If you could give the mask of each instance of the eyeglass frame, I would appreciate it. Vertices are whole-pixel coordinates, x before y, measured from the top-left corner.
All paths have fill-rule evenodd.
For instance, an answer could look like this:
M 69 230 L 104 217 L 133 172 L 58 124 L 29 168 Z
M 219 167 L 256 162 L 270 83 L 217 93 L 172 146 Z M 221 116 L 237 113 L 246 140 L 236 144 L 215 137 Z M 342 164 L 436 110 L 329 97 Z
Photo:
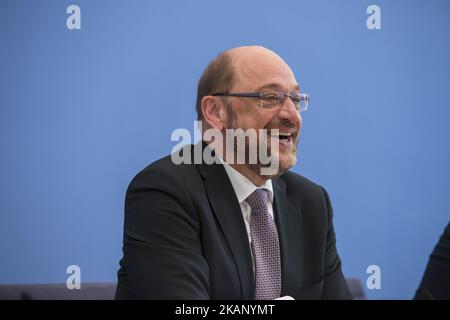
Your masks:
M 279 109 L 283 106 L 286 100 L 286 97 L 289 97 L 293 103 L 296 109 L 300 112 L 306 111 L 308 108 L 310 100 L 309 94 L 305 93 L 291 94 L 280 91 L 269 91 L 265 92 L 254 92 L 232 93 L 221 93 L 221 92 L 210 95 L 213 96 L 235 97 L 254 98 L 260 98 L 260 108 L 271 110 L 276 108 L 276 106 L 272 107 L 263 107 L 263 95 L 267 94 L 271 94 L 275 93 L 278 96 L 282 95 L 282 99 L 280 102 Z M 306 105 L 302 108 L 299 101 L 298 107 L 292 99 L 297 96 L 303 98 L 303 102 L 304 100 Z

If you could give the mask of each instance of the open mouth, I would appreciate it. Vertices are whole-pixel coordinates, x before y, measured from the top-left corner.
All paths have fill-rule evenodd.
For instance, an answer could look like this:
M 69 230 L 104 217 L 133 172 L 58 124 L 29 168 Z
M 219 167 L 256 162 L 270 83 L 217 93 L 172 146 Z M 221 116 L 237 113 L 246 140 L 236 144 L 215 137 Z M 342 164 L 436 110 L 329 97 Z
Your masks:
M 273 131 L 271 131 L 270 134 L 271 137 L 279 139 L 281 141 L 286 141 L 284 142 L 292 141 L 293 135 L 293 133 L 289 132 L 279 132 L 277 133 Z

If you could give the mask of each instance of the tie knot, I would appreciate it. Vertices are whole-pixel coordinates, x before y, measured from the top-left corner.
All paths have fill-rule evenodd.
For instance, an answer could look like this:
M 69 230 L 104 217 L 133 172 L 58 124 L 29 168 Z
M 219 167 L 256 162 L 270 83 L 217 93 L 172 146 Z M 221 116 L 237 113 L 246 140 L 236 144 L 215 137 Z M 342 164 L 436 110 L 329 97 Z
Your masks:
M 246 201 L 250 206 L 253 210 L 267 210 L 267 204 L 266 206 L 268 195 L 268 193 L 266 189 L 256 189 L 251 195 L 247 197 Z

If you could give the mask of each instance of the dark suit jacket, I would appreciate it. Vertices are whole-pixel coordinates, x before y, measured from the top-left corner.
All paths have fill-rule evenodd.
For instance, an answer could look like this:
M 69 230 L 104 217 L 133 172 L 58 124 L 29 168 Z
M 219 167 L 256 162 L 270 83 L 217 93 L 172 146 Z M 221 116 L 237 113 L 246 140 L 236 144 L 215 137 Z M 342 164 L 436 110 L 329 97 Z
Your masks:
M 421 282 L 416 292 L 415 299 L 423 299 L 427 300 L 429 299 L 450 300 L 450 222 L 449 222 L 429 258 L 428 263 Z
M 126 195 L 123 252 L 118 278 L 116 298 L 183 299 L 254 299 L 255 284 L 251 253 L 241 210 L 232 185 L 222 164 L 174 165 L 169 156 L 153 163 L 138 174 L 131 182 Z M 288 172 L 273 180 L 274 196 L 274 214 L 279 234 L 282 266 L 282 295 L 289 295 L 297 299 L 350 299 L 351 295 L 341 271 L 341 264 L 335 245 L 335 236 L 332 220 L 332 209 L 328 195 L 322 187 L 295 173 Z

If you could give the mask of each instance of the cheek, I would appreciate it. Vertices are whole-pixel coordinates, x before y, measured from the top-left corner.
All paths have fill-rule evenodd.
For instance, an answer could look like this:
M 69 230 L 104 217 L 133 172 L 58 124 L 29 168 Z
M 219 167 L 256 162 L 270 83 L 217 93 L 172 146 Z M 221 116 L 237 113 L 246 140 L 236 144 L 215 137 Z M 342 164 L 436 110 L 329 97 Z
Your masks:
M 250 128 L 258 130 L 259 129 L 263 129 L 271 125 L 276 118 L 276 114 L 273 114 L 269 112 L 264 112 L 268 110 L 262 110 L 253 108 L 249 106 L 243 107 L 245 108 L 240 108 L 239 112 L 236 112 L 236 128 L 241 128 L 245 130 Z
M 299 114 L 298 123 L 298 127 L 299 131 L 302 125 L 302 119 L 300 115 Z
M 245 117 L 237 118 L 236 121 L 237 127 L 245 130 L 250 129 L 256 129 L 256 130 L 265 128 L 265 127 L 268 123 L 269 122 L 265 121 L 254 115 L 253 117 Z
M 266 115 L 259 117 L 258 122 L 257 124 L 258 128 L 272 128 L 277 127 L 277 125 L 278 119 L 273 115 Z

